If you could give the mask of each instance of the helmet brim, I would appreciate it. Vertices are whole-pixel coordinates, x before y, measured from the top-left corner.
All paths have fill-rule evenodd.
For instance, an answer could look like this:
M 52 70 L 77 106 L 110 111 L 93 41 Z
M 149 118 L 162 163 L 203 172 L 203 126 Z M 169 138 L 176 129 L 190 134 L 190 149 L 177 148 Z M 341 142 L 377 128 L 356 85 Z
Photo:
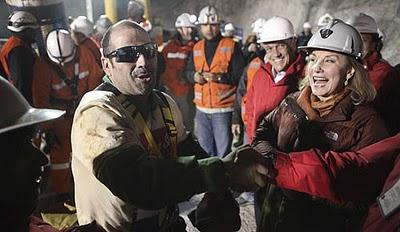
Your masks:
M 31 108 L 24 114 L 20 117 L 15 119 L 14 121 L 10 121 L 0 129 L 0 134 L 9 131 L 16 129 L 25 127 L 40 123 L 49 121 L 54 120 L 64 115 L 66 111 L 51 109 L 41 109 Z

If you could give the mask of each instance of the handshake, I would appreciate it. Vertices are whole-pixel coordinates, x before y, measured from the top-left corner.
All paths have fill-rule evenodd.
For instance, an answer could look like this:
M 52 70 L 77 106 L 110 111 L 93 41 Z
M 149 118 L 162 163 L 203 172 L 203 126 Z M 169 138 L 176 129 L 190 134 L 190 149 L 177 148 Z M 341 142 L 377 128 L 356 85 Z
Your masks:
M 199 73 L 201 72 L 196 72 L 194 76 L 194 81 L 199 84 L 206 84 L 204 83 L 213 81 L 216 82 L 221 81 L 222 75 L 220 74 L 218 74 L 206 72 Z
M 245 145 L 238 148 L 237 150 L 230 153 L 222 159 L 226 172 L 228 179 L 228 183 L 232 190 L 239 192 L 254 191 L 260 187 L 264 187 L 271 180 L 276 176 L 276 171 L 273 164 L 273 158 L 269 156 L 264 156 L 259 153 L 248 145 Z

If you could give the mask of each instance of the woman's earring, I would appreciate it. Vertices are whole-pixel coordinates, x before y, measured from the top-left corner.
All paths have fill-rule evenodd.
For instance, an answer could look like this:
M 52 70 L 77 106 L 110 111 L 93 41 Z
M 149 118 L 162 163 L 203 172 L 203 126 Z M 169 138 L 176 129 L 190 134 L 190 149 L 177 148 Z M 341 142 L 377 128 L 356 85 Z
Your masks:
M 344 84 L 346 87 L 349 83 L 350 78 L 351 79 L 353 75 L 348 75 L 347 74 L 346 79 L 344 83 Z

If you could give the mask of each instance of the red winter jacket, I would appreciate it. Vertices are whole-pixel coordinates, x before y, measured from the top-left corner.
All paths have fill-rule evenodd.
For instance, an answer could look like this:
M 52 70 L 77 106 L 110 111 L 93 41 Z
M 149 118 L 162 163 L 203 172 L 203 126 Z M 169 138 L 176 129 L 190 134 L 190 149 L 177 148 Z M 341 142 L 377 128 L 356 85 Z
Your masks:
M 279 153 L 276 157 L 275 162 L 275 167 L 278 173 L 275 179 L 277 186 L 288 189 L 306 193 L 315 197 L 327 199 L 333 202 L 341 204 L 362 201 L 363 195 L 344 194 L 349 191 L 343 191 L 337 186 L 347 186 L 350 184 L 357 186 L 364 186 L 357 191 L 365 192 L 369 192 L 373 189 L 381 189 L 386 177 L 392 168 L 393 161 L 400 151 L 400 134 L 380 141 L 355 152 L 335 152 L 331 151 L 323 153 L 316 149 L 298 152 L 292 152 L 288 154 Z M 400 172 L 394 168 L 391 174 L 399 176 Z M 390 178 L 385 185 L 389 185 Z M 396 162 L 399 163 L 399 158 Z
M 382 59 L 380 54 L 376 51 L 362 61 L 365 69 L 367 69 L 369 77 L 377 91 L 377 95 L 375 101 L 375 107 L 387 124 L 390 129 L 395 133 L 400 132 L 400 120 L 398 120 L 400 117 L 400 90 L 400 75 L 389 63 Z
M 383 215 L 379 206 L 376 201 L 369 209 L 367 217 L 363 225 L 362 232 L 391 231 L 397 231 L 400 227 L 400 208 L 394 211 L 394 213 L 386 218 L 385 219 Z M 385 192 L 391 187 L 398 181 L 400 180 L 400 156 L 397 156 L 394 166 L 392 170 L 386 179 L 381 195 Z M 400 144 L 400 140 L 396 143 Z
M 274 82 L 274 78 L 272 74 L 272 65 L 268 63 L 262 65 L 255 75 L 252 84 L 247 93 L 247 99 L 245 109 L 245 116 L 247 120 L 247 128 L 246 128 L 249 141 L 250 144 L 253 139 L 255 130 L 260 120 L 278 106 L 281 101 L 289 94 L 298 90 L 298 82 L 302 77 L 305 64 L 300 54 L 298 54 L 294 62 L 287 68 L 285 77 L 277 83 Z

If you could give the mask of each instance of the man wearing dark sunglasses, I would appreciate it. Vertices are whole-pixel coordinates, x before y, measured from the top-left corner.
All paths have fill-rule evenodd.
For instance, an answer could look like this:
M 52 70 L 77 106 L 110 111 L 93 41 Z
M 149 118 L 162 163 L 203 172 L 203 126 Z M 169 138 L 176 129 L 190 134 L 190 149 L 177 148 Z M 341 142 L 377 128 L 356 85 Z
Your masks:
M 106 33 L 102 41 L 103 54 L 102 63 L 106 76 L 103 83 L 97 89 L 86 94 L 82 99 L 75 114 L 71 137 L 72 143 L 72 166 L 75 184 L 75 197 L 79 224 L 87 224 L 94 220 L 108 231 L 185 231 L 185 223 L 179 216 L 176 204 L 189 199 L 192 195 L 207 191 L 215 194 L 210 197 L 221 199 L 232 208 L 223 207 L 223 216 L 229 215 L 230 219 L 210 221 L 215 231 L 236 231 L 240 228 L 239 210 L 237 204 L 227 193 L 227 186 L 246 189 L 264 185 L 263 178 L 258 173 L 265 168 L 256 169 L 255 160 L 261 158 L 257 155 L 238 158 L 238 153 L 232 153 L 222 161 L 216 157 L 204 158 L 208 156 L 186 131 L 179 108 L 169 95 L 153 90 L 156 84 L 156 71 L 157 64 L 156 47 L 145 30 L 138 23 L 128 20 L 123 20 L 113 25 Z M 220 221 L 230 228 L 219 227 Z M 241 162 L 242 158 L 246 158 L 246 162 Z

